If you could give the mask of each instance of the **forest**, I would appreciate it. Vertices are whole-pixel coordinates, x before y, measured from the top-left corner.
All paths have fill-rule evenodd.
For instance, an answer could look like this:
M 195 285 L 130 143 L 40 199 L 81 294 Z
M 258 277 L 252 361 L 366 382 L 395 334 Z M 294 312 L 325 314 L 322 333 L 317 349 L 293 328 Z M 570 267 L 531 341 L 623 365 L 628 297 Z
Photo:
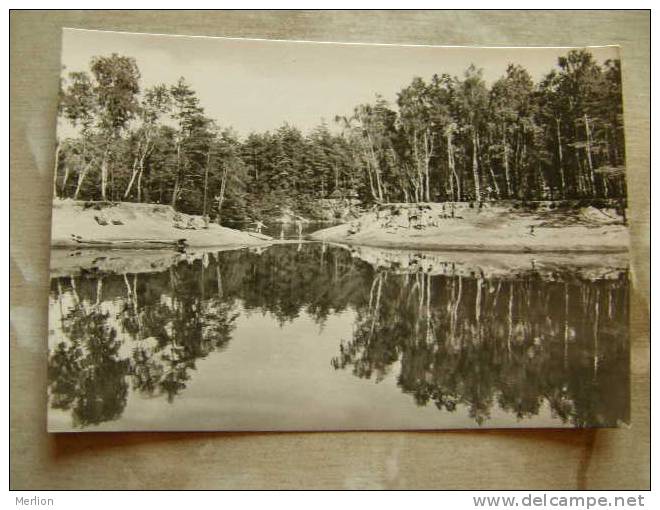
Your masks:
M 537 84 L 524 67 L 511 63 L 499 79 L 488 85 L 481 70 L 471 64 L 461 77 L 437 73 L 427 80 L 417 77 L 396 94 L 396 105 L 377 95 L 371 103 L 357 105 L 352 112 L 339 112 L 331 125 L 322 123 L 308 133 L 286 123 L 273 132 L 240 134 L 207 115 L 198 95 L 182 76 L 175 84 L 159 84 L 145 89 L 141 85 L 141 73 L 134 58 L 116 54 L 91 58 L 88 71 L 63 72 L 57 122 L 71 125 L 73 129 L 60 131 L 55 153 L 54 197 L 88 201 L 167 203 L 182 212 L 200 215 L 222 224 L 279 217 L 285 209 L 309 218 L 319 218 L 321 198 L 366 206 L 391 202 L 494 201 L 584 200 L 625 199 L 625 160 L 620 61 L 611 59 L 600 65 L 587 50 L 570 50 Z

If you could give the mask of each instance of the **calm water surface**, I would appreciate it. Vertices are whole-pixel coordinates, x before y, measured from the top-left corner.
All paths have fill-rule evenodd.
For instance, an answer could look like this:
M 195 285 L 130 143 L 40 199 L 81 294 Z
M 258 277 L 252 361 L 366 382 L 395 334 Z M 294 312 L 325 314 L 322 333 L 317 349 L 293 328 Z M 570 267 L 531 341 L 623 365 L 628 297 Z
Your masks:
M 549 426 L 556 427 L 612 426 L 629 420 L 628 271 L 611 272 L 605 277 L 588 277 L 574 270 L 537 271 L 533 266 L 510 275 L 488 270 L 458 271 L 454 264 L 424 265 L 422 254 L 404 253 L 406 263 L 369 259 L 344 248 L 308 243 L 202 254 L 174 261 L 169 267 L 152 264 L 148 271 L 120 274 L 91 267 L 51 279 L 49 339 L 49 430 L 238 430 L 375 429 Z
M 340 224 L 342 222 L 336 221 L 310 221 L 302 222 L 300 226 L 300 231 L 297 223 L 293 222 L 285 223 L 265 221 L 261 233 L 272 237 L 275 239 L 299 239 L 300 235 L 304 238 L 310 234 L 319 230 Z M 256 227 L 254 223 L 248 222 L 229 222 L 222 225 L 239 230 L 246 231 L 254 231 Z

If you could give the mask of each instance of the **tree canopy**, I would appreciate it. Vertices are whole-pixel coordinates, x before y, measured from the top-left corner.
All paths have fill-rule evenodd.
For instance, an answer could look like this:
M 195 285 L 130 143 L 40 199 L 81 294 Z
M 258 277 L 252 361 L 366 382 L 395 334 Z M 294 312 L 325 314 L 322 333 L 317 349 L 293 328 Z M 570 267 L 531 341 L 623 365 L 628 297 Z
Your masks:
M 570 50 L 537 84 L 523 66 L 510 64 L 501 78 L 488 85 L 477 67 L 470 65 L 461 77 L 437 73 L 427 81 L 417 76 L 397 94 L 394 106 L 378 95 L 372 103 L 357 105 L 352 112 L 338 113 L 333 126 L 322 123 L 307 134 L 288 123 L 271 132 L 239 134 L 207 115 L 197 93 L 183 77 L 173 84 L 141 88 L 139 68 L 133 58 L 115 54 L 93 57 L 88 71 L 70 72 L 63 78 L 59 116 L 74 127 L 75 135 L 58 141 L 55 182 L 55 196 L 91 200 L 127 200 L 170 204 L 182 212 L 204 215 L 219 222 L 251 220 L 280 214 L 283 209 L 314 217 L 318 199 L 360 200 L 363 204 L 397 202 L 586 199 L 625 198 L 625 162 L 620 61 L 611 59 L 600 65 L 587 50 Z

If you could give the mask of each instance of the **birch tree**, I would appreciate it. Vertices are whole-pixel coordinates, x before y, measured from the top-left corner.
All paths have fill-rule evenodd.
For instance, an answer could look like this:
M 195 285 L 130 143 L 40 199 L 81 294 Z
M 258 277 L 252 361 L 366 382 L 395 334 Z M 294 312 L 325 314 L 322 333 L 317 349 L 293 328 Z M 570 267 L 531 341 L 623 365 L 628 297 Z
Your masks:
M 140 203 L 142 196 L 142 188 L 141 184 L 145 168 L 145 160 L 154 148 L 154 140 L 160 119 L 171 110 L 171 98 L 167 86 L 161 84 L 146 90 L 144 96 L 141 101 L 138 113 L 140 124 L 136 132 L 137 144 L 130 179 L 123 196 L 125 200 L 130 195 L 133 185 L 137 177 L 137 191 L 136 200 Z
M 471 164 L 474 192 L 474 201 L 481 202 L 483 198 L 482 191 L 481 174 L 479 164 L 479 137 L 484 125 L 488 99 L 486 87 L 482 77 L 483 73 L 482 69 L 477 69 L 474 65 L 470 65 L 466 71 L 463 79 L 459 84 L 458 97 L 463 129 L 470 139 L 471 159 Z
M 84 72 L 71 72 L 68 76 L 68 85 L 63 91 L 61 98 L 61 110 L 64 118 L 79 130 L 78 142 L 71 146 L 77 146 L 77 182 L 73 198 L 78 199 L 81 187 L 94 160 L 88 158 L 88 145 L 95 124 L 98 107 L 92 82 L 89 75 Z M 65 182 L 62 187 L 64 192 Z
M 411 152 L 414 167 L 416 171 L 418 183 L 416 187 L 419 191 L 416 200 L 430 202 L 431 198 L 430 168 L 431 160 L 434 154 L 435 140 L 434 124 L 431 113 L 432 105 L 428 87 L 421 78 L 415 78 L 412 84 L 402 90 L 398 95 L 397 103 L 399 107 L 399 116 L 401 128 L 405 134 Z
M 139 85 L 140 73 L 134 58 L 122 56 L 115 53 L 108 57 L 93 57 L 90 68 L 95 80 L 94 87 L 94 93 L 98 106 L 97 124 L 100 131 L 105 138 L 101 159 L 101 179 L 100 188 L 102 200 L 107 200 L 107 191 L 110 156 L 112 146 L 121 135 L 127 125 L 137 114 L 139 106 L 137 96 L 140 90 Z

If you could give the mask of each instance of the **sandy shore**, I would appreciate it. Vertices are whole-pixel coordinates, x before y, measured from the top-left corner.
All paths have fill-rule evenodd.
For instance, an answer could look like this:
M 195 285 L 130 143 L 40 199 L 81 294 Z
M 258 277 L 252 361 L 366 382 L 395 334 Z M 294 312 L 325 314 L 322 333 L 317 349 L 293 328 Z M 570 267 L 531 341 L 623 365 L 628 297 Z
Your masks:
M 155 204 L 127 203 L 103 204 L 69 200 L 54 200 L 53 207 L 51 246 L 56 247 L 78 247 L 82 246 L 71 237 L 75 235 L 83 239 L 98 242 L 107 242 L 108 246 L 121 241 L 128 249 L 139 247 L 147 241 L 175 241 L 183 239 L 188 247 L 233 247 L 263 245 L 272 239 L 267 236 L 227 228 L 211 223 L 205 229 L 202 217 L 176 213 L 170 206 Z
M 552 252 L 615 253 L 628 251 L 629 241 L 628 229 L 613 209 L 601 210 L 591 207 L 575 210 L 540 209 L 535 211 L 526 211 L 495 205 L 487 205 L 481 209 L 471 208 L 466 204 L 433 204 L 423 204 L 421 208 L 404 204 L 392 204 L 382 207 L 379 212 L 370 212 L 349 223 L 314 232 L 311 238 L 321 241 L 386 248 L 410 248 L 427 250 L 525 253 Z

